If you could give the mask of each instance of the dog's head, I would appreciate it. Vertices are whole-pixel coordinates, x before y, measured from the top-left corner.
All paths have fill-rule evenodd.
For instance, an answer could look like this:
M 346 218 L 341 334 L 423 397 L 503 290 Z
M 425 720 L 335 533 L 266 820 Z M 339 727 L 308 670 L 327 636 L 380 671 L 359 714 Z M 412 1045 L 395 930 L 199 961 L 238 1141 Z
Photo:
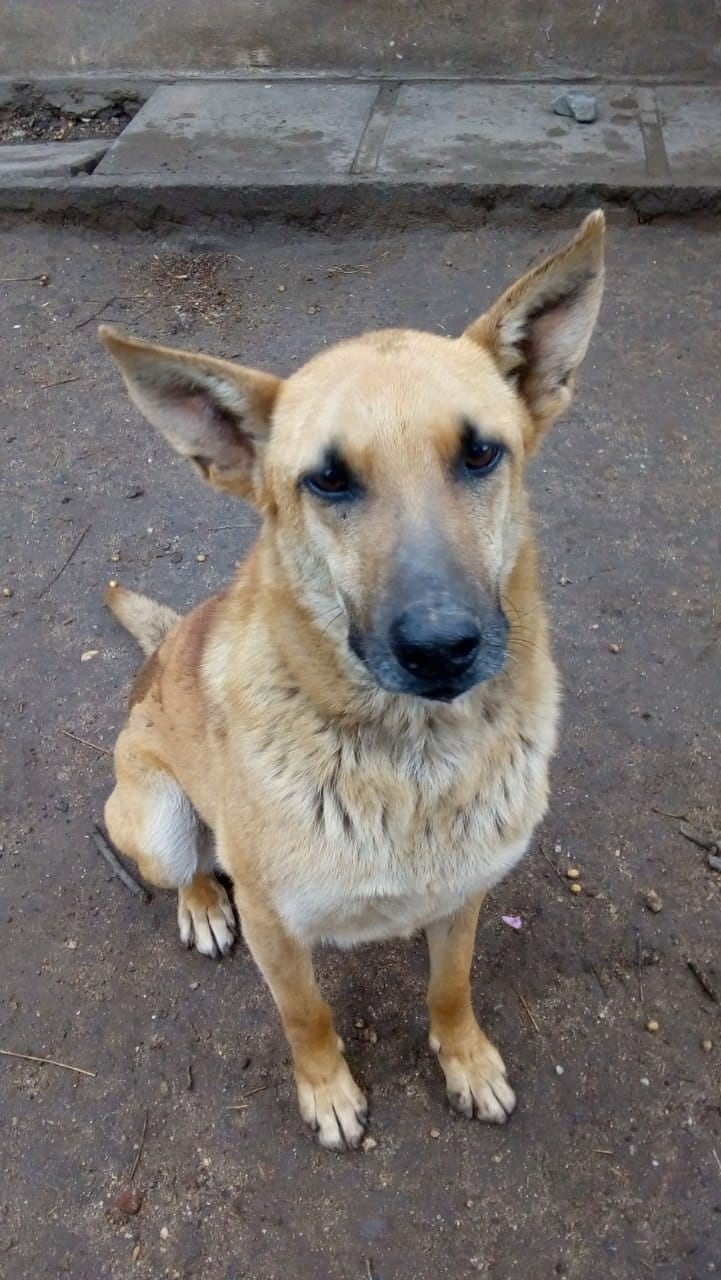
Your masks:
M 548 426 L 570 404 L 576 372 L 585 354 L 599 310 L 603 283 L 604 214 L 590 214 L 568 247 L 529 271 L 457 340 L 413 331 L 385 331 L 344 342 L 320 354 L 285 381 L 223 360 L 153 346 L 101 328 L 102 341 L 121 366 L 132 400 L 180 453 L 189 458 L 212 487 L 256 502 L 294 593 L 322 632 L 333 635 L 350 668 L 388 690 L 446 702 L 499 672 L 507 656 L 504 590 L 518 553 L 525 523 L 524 462 Z

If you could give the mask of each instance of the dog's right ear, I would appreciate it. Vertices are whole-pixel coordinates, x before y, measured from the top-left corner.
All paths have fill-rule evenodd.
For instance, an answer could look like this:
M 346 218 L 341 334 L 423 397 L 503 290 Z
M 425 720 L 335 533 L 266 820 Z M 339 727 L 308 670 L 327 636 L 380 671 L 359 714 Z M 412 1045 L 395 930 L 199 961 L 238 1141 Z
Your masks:
M 103 325 L 99 330 L 100 340 L 120 366 L 132 402 L 182 456 L 187 457 L 214 488 L 252 501 L 258 497 L 263 450 L 268 437 L 274 404 L 282 381 L 276 377 L 220 359 L 158 346 L 121 335 L 111 327 Z

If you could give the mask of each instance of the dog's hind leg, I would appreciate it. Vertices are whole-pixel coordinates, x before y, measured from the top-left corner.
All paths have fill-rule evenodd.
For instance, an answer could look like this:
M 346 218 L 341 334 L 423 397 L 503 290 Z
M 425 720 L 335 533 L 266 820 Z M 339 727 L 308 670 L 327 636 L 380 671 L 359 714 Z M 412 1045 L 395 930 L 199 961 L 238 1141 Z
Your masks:
M 127 728 L 118 740 L 115 756 L 117 783 L 105 806 L 105 820 L 110 837 L 118 848 L 136 862 L 143 877 L 159 888 L 178 889 L 178 923 L 181 940 L 211 958 L 228 954 L 234 942 L 235 916 L 226 892 L 213 873 L 213 839 L 172 774 L 161 765 L 154 753 L 133 741 L 133 736 Z

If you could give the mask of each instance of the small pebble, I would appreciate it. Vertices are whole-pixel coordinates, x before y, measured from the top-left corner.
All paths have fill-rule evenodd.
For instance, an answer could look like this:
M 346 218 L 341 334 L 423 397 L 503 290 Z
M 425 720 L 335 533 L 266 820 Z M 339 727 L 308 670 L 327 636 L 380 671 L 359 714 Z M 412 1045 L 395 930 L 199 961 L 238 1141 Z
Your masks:
M 378 1144 L 376 1140 L 369 1136 L 363 1139 L 361 1145 L 363 1150 L 367 1152 L 371 1151 L 377 1148 Z
M 430 1137 L 433 1139 L 439 1139 L 441 1135 L 441 1131 L 436 1128 L 432 1128 L 430 1131 Z
M 365 1020 L 359 1017 L 355 1019 L 354 1024 L 357 1029 L 361 1029 L 365 1027 Z
M 282 292 L 281 293 L 286 291 L 286 286 L 282 284 L 278 285 L 278 292 Z
M 9 587 L 3 587 L 2 593 L 5 598 L 11 598 L 13 595 L 13 589 Z
M 649 1078 L 645 1077 L 641 1077 L 640 1080 L 640 1084 L 645 1087 L 649 1087 L 650 1083 L 650 1082 Z
M 132 1251 L 132 1260 L 134 1263 L 138 1261 L 141 1251 L 141 1246 L 138 1242 L 134 1247 Z
M 552 109 L 556 114 L 573 118 L 579 123 L 592 123 L 596 118 L 597 109 L 596 98 L 592 95 L 575 90 L 565 92 L 553 101 Z
M 582 891 L 582 886 L 579 881 L 575 881 L 570 884 L 570 889 L 571 893 L 576 894 L 580 894 Z
M 128 1186 L 120 1191 L 117 1196 L 115 1202 L 116 1209 L 122 1214 L 126 1216 L 132 1216 L 138 1213 L 142 1205 L 142 1195 L 132 1186 Z
M 112 578 L 109 582 L 109 587 L 114 589 L 118 587 L 118 581 Z
M 577 868 L 573 867 L 567 869 L 566 873 L 566 877 L 570 880 L 578 880 L 580 877 L 580 872 Z
M 645 904 L 650 911 L 654 913 L 658 913 L 662 910 L 663 904 L 661 899 L 657 893 L 653 890 L 649 890 L 645 895 Z
M 169 1229 L 165 1226 L 160 1229 L 160 1238 L 166 1241 L 169 1237 Z
M 709 1039 L 703 1039 L 701 1042 L 701 1046 L 702 1050 L 706 1053 L 710 1053 L 713 1048 L 713 1042 Z
M 470 1209 L 474 1207 L 474 1203 L 473 1199 L 468 1199 L 466 1202 L 466 1206 L 469 1210 Z
M 609 651 L 614 654 L 619 654 L 621 646 L 616 643 L 609 643 Z
M 660 1025 L 657 1019 L 653 1018 L 649 1018 L 646 1022 L 645 1027 L 648 1032 L 652 1033 L 656 1033 L 660 1029 Z
M 562 1065 L 558 1064 L 555 1067 L 555 1072 L 559 1077 L 564 1075 L 564 1069 Z
M 110 560 L 115 563 L 119 562 L 121 557 L 119 551 L 113 551 L 110 556 Z
M 100 651 L 96 649 L 90 649 L 83 652 L 80 657 L 80 661 L 84 663 L 94 658 Z
M 370 1029 L 368 1035 L 368 1039 L 371 1044 L 376 1044 L 378 1040 L 378 1032 L 374 1029 Z
M 560 843 L 561 842 L 557 842 L 554 847 L 554 852 L 559 855 L 562 851 L 562 847 Z
M 196 561 L 200 563 L 205 562 L 207 558 L 205 553 L 200 553 L 196 555 Z

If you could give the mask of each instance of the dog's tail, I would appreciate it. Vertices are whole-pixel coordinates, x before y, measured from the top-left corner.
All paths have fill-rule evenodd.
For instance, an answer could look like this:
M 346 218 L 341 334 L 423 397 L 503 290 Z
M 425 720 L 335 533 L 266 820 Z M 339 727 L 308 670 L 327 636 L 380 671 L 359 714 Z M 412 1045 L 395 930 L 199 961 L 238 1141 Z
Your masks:
M 156 602 L 145 596 L 112 584 L 106 590 L 105 603 L 116 617 L 137 641 L 145 654 L 151 655 L 182 616 L 169 607 Z

